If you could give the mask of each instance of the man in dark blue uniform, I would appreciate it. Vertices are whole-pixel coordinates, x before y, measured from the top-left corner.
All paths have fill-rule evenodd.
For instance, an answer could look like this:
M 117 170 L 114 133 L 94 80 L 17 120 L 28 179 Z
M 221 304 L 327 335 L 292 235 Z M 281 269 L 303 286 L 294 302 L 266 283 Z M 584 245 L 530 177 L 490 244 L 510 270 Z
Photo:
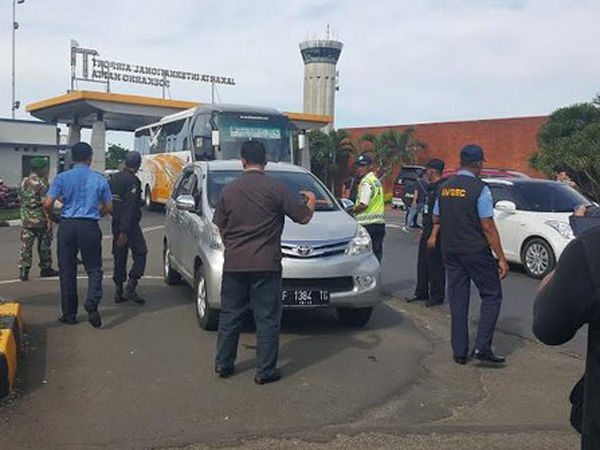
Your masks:
M 44 201 L 44 206 L 47 216 L 52 216 L 54 202 L 61 197 L 63 206 L 58 234 L 58 252 L 62 315 L 58 321 L 67 324 L 75 324 L 78 306 L 77 281 L 77 255 L 79 251 L 88 277 L 88 292 L 84 307 L 87 312 L 90 324 L 96 328 L 101 327 L 101 318 L 97 308 L 102 298 L 102 282 L 103 278 L 102 261 L 102 233 L 98 224 L 102 214 L 112 213 L 112 197 L 108 184 L 104 176 L 90 169 L 93 152 L 89 144 L 81 142 L 74 145 L 71 151 L 74 168 L 57 175 L 48 192 Z
M 439 199 L 434 208 L 434 225 L 428 245 L 432 250 L 437 244 L 438 235 L 441 231 L 441 243 L 447 275 L 448 293 L 451 315 L 451 339 L 455 363 L 464 364 L 468 362 L 469 339 L 468 320 L 471 279 L 475 284 L 482 300 L 480 313 L 479 328 L 473 352 L 475 359 L 484 362 L 503 365 L 505 358 L 494 354 L 492 347 L 493 336 L 502 301 L 501 280 L 508 274 L 509 268 L 493 218 L 493 202 L 490 189 L 479 177 L 483 166 L 484 154 L 481 147 L 472 144 L 464 147 L 460 152 L 461 169 L 457 174 L 442 185 Z M 494 258 L 492 249 L 498 259 L 498 264 Z
M 445 270 L 441 247 L 441 239 L 437 239 L 435 247 L 430 250 L 427 244 L 433 230 L 433 210 L 439 195 L 439 189 L 444 180 L 442 176 L 445 165 L 441 159 L 432 159 L 426 163 L 426 177 L 428 182 L 423 213 L 423 229 L 419 243 L 417 271 L 417 284 L 414 296 L 405 299 L 409 302 L 424 301 L 427 308 L 443 304 L 445 295 Z
M 125 168 L 111 177 L 110 184 L 114 205 L 114 211 L 112 224 L 113 240 L 114 272 L 113 279 L 116 287 L 115 302 L 119 303 L 129 300 L 140 305 L 146 302 L 139 296 L 136 290 L 139 279 L 143 276 L 146 264 L 147 246 L 140 224 L 142 213 L 141 183 L 136 175 L 141 165 L 141 154 L 133 151 L 127 153 L 124 163 Z M 131 250 L 133 260 L 133 264 L 129 274 L 129 280 L 124 291 L 123 285 L 127 279 L 127 259 L 129 250 Z

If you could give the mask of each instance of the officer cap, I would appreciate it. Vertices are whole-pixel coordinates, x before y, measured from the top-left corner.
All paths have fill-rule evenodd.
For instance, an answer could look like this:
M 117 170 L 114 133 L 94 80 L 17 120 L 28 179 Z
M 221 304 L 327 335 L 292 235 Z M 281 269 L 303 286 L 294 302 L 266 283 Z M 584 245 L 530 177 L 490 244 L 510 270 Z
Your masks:
M 479 145 L 473 144 L 468 144 L 461 149 L 460 156 L 461 162 L 477 163 L 485 160 L 483 149 Z
M 131 168 L 135 168 L 140 166 L 141 164 L 141 156 L 139 152 L 135 151 L 130 151 L 126 154 L 125 161 L 125 166 Z
M 426 167 L 434 169 L 441 173 L 444 171 L 445 165 L 444 161 L 440 159 L 431 159 L 426 163 Z
M 30 167 L 33 169 L 41 169 L 46 167 L 47 165 L 47 161 L 45 158 L 41 157 L 36 157 L 31 159 L 30 163 Z
M 372 164 L 373 162 L 372 158 L 368 155 L 366 154 L 362 154 L 364 155 L 361 155 L 356 159 L 355 164 L 357 166 L 368 166 Z

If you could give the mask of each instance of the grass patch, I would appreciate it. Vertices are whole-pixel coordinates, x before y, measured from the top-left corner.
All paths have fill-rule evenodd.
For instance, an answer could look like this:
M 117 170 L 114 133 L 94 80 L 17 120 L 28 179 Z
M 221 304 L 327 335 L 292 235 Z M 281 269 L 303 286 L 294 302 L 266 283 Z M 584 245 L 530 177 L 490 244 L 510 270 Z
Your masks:
M 0 221 L 12 220 L 16 220 L 21 218 L 20 215 L 20 210 L 18 209 L 12 209 L 10 210 L 0 210 Z

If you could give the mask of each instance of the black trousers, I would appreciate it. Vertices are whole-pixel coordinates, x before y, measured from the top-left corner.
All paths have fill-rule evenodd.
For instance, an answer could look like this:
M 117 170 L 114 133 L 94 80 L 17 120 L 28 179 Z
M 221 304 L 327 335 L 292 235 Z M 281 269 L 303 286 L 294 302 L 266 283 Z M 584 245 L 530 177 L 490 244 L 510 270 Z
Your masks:
M 475 349 L 486 352 L 491 349 L 495 328 L 501 307 L 502 299 L 502 290 L 497 263 L 492 254 L 491 249 L 481 253 L 464 255 L 454 254 L 444 254 L 448 280 L 448 299 L 451 315 L 451 340 L 454 356 L 467 356 L 469 345 L 469 336 L 468 321 L 470 297 L 470 286 L 472 281 L 478 289 L 481 299 L 479 327 L 475 342 Z
M 381 264 L 383 253 L 383 242 L 385 235 L 385 224 L 371 224 L 367 225 L 363 225 L 371 237 L 372 243 L 373 252 Z
M 427 249 L 427 243 L 429 236 L 427 233 L 423 233 L 419 242 L 417 273 L 417 284 L 415 292 L 415 296 L 421 298 L 427 298 L 435 302 L 443 302 L 445 295 L 445 282 L 446 272 L 441 248 L 440 239 L 437 240 L 435 249 L 431 250 Z
M 77 255 L 79 251 L 88 277 L 88 289 L 86 301 L 90 301 L 97 306 L 100 302 L 102 297 L 102 281 L 103 277 L 102 260 L 102 233 L 97 221 L 92 219 L 62 219 L 58 231 L 58 256 L 62 313 L 64 318 L 75 318 L 77 314 L 78 304 L 77 279 Z
M 217 346 L 216 365 L 223 368 L 232 368 L 235 363 L 240 333 L 246 311 L 251 306 L 256 325 L 257 348 L 256 353 L 256 371 L 259 378 L 267 378 L 273 374 L 278 359 L 282 304 L 281 290 L 282 286 L 282 272 L 223 272 L 221 295 L 222 301 L 222 308 L 220 313 Z
M 129 275 L 129 279 L 136 281 L 140 279 L 143 275 L 145 270 L 148 250 L 144 236 L 139 223 L 131 226 L 127 233 L 127 244 L 123 247 L 118 247 L 117 242 L 118 234 L 113 236 L 113 245 L 112 250 L 114 261 L 114 274 L 113 279 L 116 284 L 123 284 L 127 279 L 127 262 L 129 250 L 131 251 L 133 262 Z

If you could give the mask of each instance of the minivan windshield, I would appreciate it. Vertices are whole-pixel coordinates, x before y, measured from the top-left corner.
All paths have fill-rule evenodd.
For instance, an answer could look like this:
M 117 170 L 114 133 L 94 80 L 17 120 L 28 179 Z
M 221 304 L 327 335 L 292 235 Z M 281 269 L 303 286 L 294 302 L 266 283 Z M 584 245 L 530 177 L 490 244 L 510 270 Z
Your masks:
M 576 207 L 582 205 L 591 205 L 590 201 L 574 189 L 562 183 L 545 182 L 543 183 L 515 183 L 514 188 L 517 193 L 525 202 L 525 209 L 529 211 L 540 212 L 573 212 Z
M 305 172 L 267 171 L 267 176 L 271 177 L 283 183 L 292 194 L 299 195 L 302 190 L 307 190 L 314 193 L 317 201 L 316 211 L 334 211 L 338 210 L 337 204 L 331 195 L 313 175 Z M 221 192 L 224 186 L 240 177 L 244 171 L 238 170 L 233 171 L 210 171 L 208 178 L 208 196 L 211 207 L 215 207 Z

